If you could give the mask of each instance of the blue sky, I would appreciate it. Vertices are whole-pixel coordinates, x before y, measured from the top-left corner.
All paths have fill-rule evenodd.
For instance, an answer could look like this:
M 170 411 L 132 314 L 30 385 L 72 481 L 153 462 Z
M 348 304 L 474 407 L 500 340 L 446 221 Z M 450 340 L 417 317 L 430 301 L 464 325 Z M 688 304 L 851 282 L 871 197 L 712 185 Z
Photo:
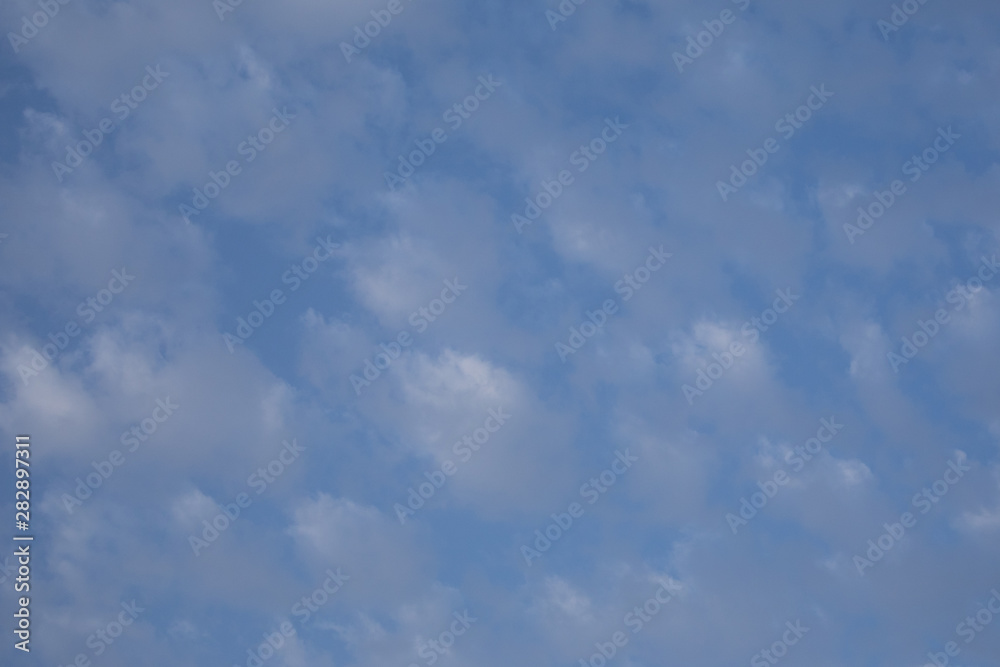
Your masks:
M 14 435 L 32 435 L 32 653 L 14 650 L 8 623 L 18 603 L 6 548 L 0 554 L 5 664 L 332 666 L 509 665 L 660 667 L 687 665 L 999 666 L 1000 392 L 999 382 L 1000 12 L 994 3 L 893 2 L 508 2 L 497 5 L 439 0 L 253 3 L 9 1 L 0 12 L 0 408 L 4 479 L 13 480 Z M 12 492 L 0 504 L 13 517 Z

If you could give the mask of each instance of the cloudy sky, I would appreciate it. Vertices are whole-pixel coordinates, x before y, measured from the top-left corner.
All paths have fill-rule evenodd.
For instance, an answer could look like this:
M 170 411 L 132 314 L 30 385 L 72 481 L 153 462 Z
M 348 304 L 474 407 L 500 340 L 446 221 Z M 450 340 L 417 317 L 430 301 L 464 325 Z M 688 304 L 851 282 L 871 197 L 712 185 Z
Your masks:
M 710 666 L 993 667 L 1000 665 L 1000 399 L 1000 7 L 994 2 L 532 0 L 494 4 L 440 0 L 246 0 L 7 0 L 0 16 L 0 424 L 7 547 L 0 549 L 3 664 L 291 667 Z M 31 653 L 15 650 L 14 441 L 31 437 Z

